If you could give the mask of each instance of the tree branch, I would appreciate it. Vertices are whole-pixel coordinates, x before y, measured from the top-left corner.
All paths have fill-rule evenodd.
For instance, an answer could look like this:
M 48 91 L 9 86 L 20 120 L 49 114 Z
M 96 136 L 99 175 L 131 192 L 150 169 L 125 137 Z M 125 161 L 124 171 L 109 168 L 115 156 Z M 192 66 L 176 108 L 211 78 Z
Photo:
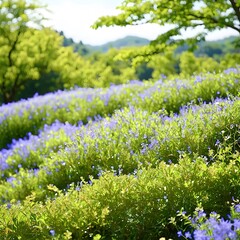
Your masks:
M 11 93 L 9 97 L 10 97 L 11 101 L 12 101 L 14 96 L 15 96 L 17 88 L 19 88 L 21 85 L 21 83 L 18 84 L 19 79 L 20 75 L 20 73 L 18 73 L 15 79 L 13 86 L 11 90 Z
M 4 101 L 4 103 L 7 103 L 13 100 L 14 95 L 16 94 L 16 90 L 18 83 L 19 78 L 19 74 L 15 77 L 14 85 L 10 91 L 9 93 L 6 89 L 5 81 L 7 80 L 5 76 L 6 75 L 3 75 L 3 79 L 4 79 L 1 85 L 1 90 L 3 95 Z M 8 54 L 8 57 L 9 67 L 12 67 L 14 63 L 13 62 L 12 55 L 14 51 L 19 40 L 19 37 L 21 33 L 21 29 L 20 27 L 17 33 L 16 39 L 14 41 Z
M 19 37 L 21 33 L 21 28 L 19 28 L 19 30 L 17 34 L 16 39 L 15 39 L 11 48 L 8 54 L 9 65 L 10 67 L 13 66 L 12 54 L 13 52 L 16 48 L 17 42 L 18 44 Z
M 213 23 L 219 24 L 220 23 L 216 18 L 212 17 L 206 17 L 202 15 L 200 16 L 193 13 L 189 13 L 189 15 L 194 17 L 197 18 L 193 20 L 203 20 L 205 19 L 211 21 Z M 224 22 L 224 24 L 225 26 L 233 29 L 239 32 L 240 34 L 240 29 L 236 27 L 235 26 L 230 24 L 226 22 Z M 204 23 L 203 25 L 205 25 Z
M 240 7 L 237 7 L 236 2 L 235 0 L 230 0 L 232 6 L 234 10 L 239 21 L 240 23 Z M 239 31 L 240 33 L 240 28 Z

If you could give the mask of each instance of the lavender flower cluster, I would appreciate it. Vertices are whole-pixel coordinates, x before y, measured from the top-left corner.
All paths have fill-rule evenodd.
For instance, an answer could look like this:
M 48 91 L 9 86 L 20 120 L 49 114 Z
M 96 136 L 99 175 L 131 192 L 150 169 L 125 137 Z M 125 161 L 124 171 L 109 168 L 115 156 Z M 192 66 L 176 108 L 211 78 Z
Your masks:
M 46 143 L 54 139 L 60 138 L 60 131 L 62 130 L 69 139 L 69 142 L 74 142 L 76 137 L 80 138 L 79 142 L 84 148 L 86 152 L 89 144 L 88 138 L 95 139 L 103 139 L 111 141 L 111 132 L 121 128 L 126 125 L 130 125 L 129 121 L 137 123 L 140 122 L 149 126 L 153 127 L 152 122 L 158 125 L 169 124 L 173 121 L 176 121 L 183 132 L 187 125 L 185 115 L 191 112 L 195 114 L 201 113 L 204 118 L 204 111 L 211 115 L 217 112 L 224 112 L 222 111 L 235 102 L 229 99 L 217 99 L 210 105 L 206 104 L 206 103 L 200 106 L 193 105 L 189 105 L 181 108 L 179 115 L 177 114 L 170 117 L 163 114 L 159 116 L 158 114 L 149 115 L 146 111 L 141 111 L 140 117 L 135 114 L 140 111 L 134 107 L 130 107 L 128 112 L 123 110 L 115 113 L 113 117 L 103 120 L 101 116 L 95 116 L 85 127 L 81 121 L 75 126 L 57 121 L 51 125 L 45 125 L 43 129 L 39 131 L 39 135 L 33 135 L 29 133 L 27 138 L 17 140 L 13 140 L 12 144 L 9 145 L 9 149 L 2 149 L 0 152 L 0 169 L 3 171 L 9 169 L 8 159 L 11 158 L 12 163 L 16 157 L 20 158 L 22 163 L 26 162 L 27 159 L 32 151 L 44 152 L 46 148 Z M 144 134 L 143 138 L 144 142 L 141 142 L 139 151 L 143 155 L 153 150 L 157 150 L 161 144 L 169 141 L 170 136 L 165 138 L 159 138 L 159 133 L 155 129 L 149 130 L 149 134 Z M 139 131 L 142 126 L 138 126 L 135 130 L 129 129 L 128 136 L 124 133 L 128 139 L 125 144 L 133 156 L 136 149 L 132 149 L 132 143 L 138 141 L 140 132 Z M 62 146 L 65 150 L 65 154 L 78 151 L 79 147 L 75 144 L 71 144 L 71 147 Z M 53 144 L 52 147 L 53 149 L 59 146 Z M 98 146 L 95 146 L 97 151 L 99 151 Z M 191 152 L 190 146 L 188 149 Z M 127 112 L 128 117 L 125 116 Z M 51 147 L 50 149 L 47 151 L 51 151 Z M 61 151 L 60 154 L 64 154 Z
M 83 125 L 80 121 L 78 125 L 73 126 L 68 123 L 63 123 L 56 121 L 51 125 L 45 125 L 43 129 L 39 131 L 39 135 L 32 135 L 30 132 L 27 137 L 22 139 L 13 140 L 8 149 L 2 149 L 0 152 L 0 169 L 2 173 L 10 167 L 8 163 L 9 157 L 13 163 L 15 162 L 14 158 L 20 158 L 22 163 L 26 162 L 27 159 L 32 151 L 39 151 L 39 153 L 46 148 L 46 143 L 54 139 L 59 138 L 60 131 L 63 131 L 66 136 L 73 141 L 75 136 L 76 131 Z M 54 145 L 53 148 L 55 148 L 58 146 Z M 19 164 L 19 168 L 20 166 L 22 164 Z
M 110 97 L 116 94 L 123 92 L 127 89 L 134 89 L 137 91 L 136 85 L 141 86 L 145 85 L 142 82 L 134 80 L 136 81 L 130 81 L 129 84 L 117 85 L 112 85 L 109 89 L 95 88 L 97 89 L 89 88 L 76 88 L 68 91 L 64 91 L 60 90 L 56 92 L 46 94 L 42 96 L 35 94 L 35 96 L 26 100 L 24 99 L 20 101 L 1 105 L 0 108 L 0 124 L 9 117 L 16 115 L 21 116 L 23 115 L 25 111 L 30 111 L 33 115 L 37 111 L 41 112 L 44 107 L 47 106 L 55 111 L 62 108 L 64 109 L 69 107 L 69 105 L 73 100 L 80 99 L 86 100 L 87 102 L 91 102 L 94 98 L 99 98 L 104 101 L 104 104 L 107 105 Z
M 89 116 L 93 117 L 98 114 L 112 114 L 114 110 L 115 110 L 128 105 L 128 103 L 135 93 L 139 92 L 141 89 L 147 87 L 141 82 L 134 81 L 127 84 L 115 86 L 114 85 L 107 89 L 85 89 L 79 88 L 68 91 L 60 91 L 42 96 L 37 95 L 30 99 L 26 100 L 22 100 L 18 102 L 0 106 L 0 134 L 3 136 L 0 140 L 0 148 L 6 148 L 9 143 L 14 139 L 24 138 L 29 132 L 34 134 L 46 124 L 51 124 L 57 120 L 64 122 L 68 121 L 75 125 L 77 121 L 82 121 L 87 122 Z
M 226 239 L 231 240 L 236 240 L 240 238 L 240 204 L 236 204 L 234 208 L 234 212 L 239 216 L 232 219 L 230 215 L 229 214 L 229 219 L 220 218 L 218 214 L 214 212 L 211 213 L 209 218 L 205 217 L 208 215 L 202 210 L 199 210 L 197 216 L 191 219 L 192 225 L 193 225 L 195 229 L 191 234 L 189 231 L 184 233 L 180 230 L 177 234 L 179 238 L 189 239 L 202 240 L 222 240 Z
M 101 89 L 90 89 L 92 88 L 86 89 L 79 88 L 69 91 L 62 91 L 60 90 L 54 93 L 49 93 L 42 96 L 38 96 L 37 94 L 32 98 L 26 100 L 24 99 L 20 101 L 6 104 L 0 106 L 0 123 L 1 123 L 8 118 L 12 116 L 17 115 L 21 117 L 24 113 L 26 111 L 30 111 L 33 115 L 37 111 L 41 111 L 45 105 L 46 106 L 53 108 L 55 110 L 58 108 L 67 108 L 69 104 L 72 100 L 77 98 L 80 99 L 84 99 L 90 101 L 91 101 L 94 96 L 101 94 L 103 90 Z

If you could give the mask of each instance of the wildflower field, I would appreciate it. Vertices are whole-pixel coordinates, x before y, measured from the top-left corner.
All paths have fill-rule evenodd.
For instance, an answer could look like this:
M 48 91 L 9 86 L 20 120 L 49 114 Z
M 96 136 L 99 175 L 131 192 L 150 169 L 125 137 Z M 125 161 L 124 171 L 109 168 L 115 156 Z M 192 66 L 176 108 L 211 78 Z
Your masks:
M 0 169 L 1 173 L 0 192 L 0 239 L 161 239 L 240 239 L 240 94 L 240 68 L 232 68 L 217 74 L 203 74 L 186 79 L 160 80 L 156 82 L 131 81 L 127 84 L 115 86 L 105 89 L 90 89 L 78 88 L 68 91 L 60 91 L 0 106 Z

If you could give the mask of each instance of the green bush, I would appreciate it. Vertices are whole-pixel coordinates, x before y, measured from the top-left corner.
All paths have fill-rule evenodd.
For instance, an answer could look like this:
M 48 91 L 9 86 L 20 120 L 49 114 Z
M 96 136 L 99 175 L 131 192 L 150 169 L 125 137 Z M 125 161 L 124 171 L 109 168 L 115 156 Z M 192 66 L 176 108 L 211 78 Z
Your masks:
M 53 186 L 48 187 L 55 195 L 53 199 L 49 199 L 45 204 L 34 202 L 34 195 L 21 203 L 4 205 L 0 207 L 2 219 L 0 223 L 0 233 L 2 238 L 13 239 L 17 236 L 26 239 L 50 239 L 50 230 L 54 230 L 55 234 L 52 239 L 91 239 L 100 234 L 103 239 L 159 239 L 159 237 L 176 237 L 177 228 L 169 221 L 176 216 L 178 211 L 183 208 L 190 214 L 201 203 L 206 212 L 215 211 L 224 215 L 230 211 L 228 203 L 233 197 L 240 198 L 240 189 L 238 180 L 240 176 L 239 165 L 239 156 L 228 164 L 217 161 L 209 166 L 205 159 L 200 157 L 193 159 L 183 155 L 178 164 L 167 164 L 162 162 L 154 169 L 149 168 L 137 171 L 136 175 L 126 175 L 116 176 L 112 173 L 106 173 L 99 179 L 92 179 L 92 184 L 72 185 L 69 191 L 64 193 Z M 176 224 L 181 226 L 181 221 Z
M 177 79 L 154 82 L 147 82 L 143 84 L 139 82 L 116 86 L 113 86 L 107 89 L 80 89 L 41 96 L 8 105 L 4 105 L 0 107 L 0 132 L 1 136 L 0 143 L 0 148 L 4 148 L 15 139 L 26 137 L 28 133 L 37 134 L 39 130 L 46 124 L 51 124 L 57 120 L 63 122 L 68 122 L 72 124 L 76 124 L 80 121 L 87 123 L 89 117 L 93 117 L 99 115 L 103 117 L 113 114 L 115 110 L 121 109 L 130 105 L 139 108 L 144 109 L 150 112 L 155 112 L 164 109 L 169 113 L 174 112 L 178 112 L 179 108 L 192 102 L 198 104 L 204 101 L 208 102 L 218 97 L 225 97 L 229 95 L 238 96 L 240 85 L 239 69 L 231 69 L 225 72 L 217 74 L 206 74 L 182 80 Z
M 17 104 L 2 106 L 0 114 L 2 145 L 9 143 L 10 139 L 22 137 L 28 133 L 27 139 L 20 139 L 13 142 L 7 151 L 2 149 L 0 153 L 1 180 L 0 185 L 1 206 L 0 239 L 142 239 L 177 238 L 177 230 L 184 230 L 185 224 L 179 217 L 179 211 L 185 210 L 191 216 L 198 205 L 203 206 L 207 215 L 214 210 L 224 217 L 230 212 L 229 204 L 233 199 L 240 200 L 239 174 L 240 150 L 239 140 L 240 136 L 239 121 L 240 101 L 238 97 L 231 97 L 239 94 L 239 73 L 237 69 L 231 69 L 221 74 L 196 76 L 190 79 L 151 83 L 134 83 L 102 90 L 83 90 L 79 99 L 72 92 L 46 97 L 47 101 L 33 112 L 35 102 L 41 98 Z M 39 136 L 32 136 L 29 132 L 39 132 Z M 56 101 L 51 105 L 50 100 Z
M 105 119 L 99 122 L 94 122 L 82 127 L 76 134 L 74 141 L 67 144 L 61 148 L 56 152 L 51 152 L 42 162 L 37 168 L 37 173 L 29 167 L 22 168 L 15 174 L 8 174 L 8 167 L 5 171 L 5 176 L 11 175 L 10 180 L 3 177 L 0 187 L 1 199 L 4 201 L 14 199 L 23 199 L 31 193 L 31 191 L 35 191 L 38 199 L 44 199 L 48 194 L 46 185 L 53 184 L 62 189 L 66 189 L 69 184 L 79 181 L 81 177 L 87 180 L 90 174 L 96 177 L 103 171 L 114 169 L 125 174 L 133 173 L 137 169 L 143 166 L 150 166 L 155 167 L 161 161 L 177 163 L 179 158 L 184 152 L 192 156 L 205 156 L 210 161 L 214 161 L 214 154 L 217 150 L 221 151 L 220 145 L 226 137 L 228 140 L 227 145 L 232 145 L 229 151 L 237 147 L 236 139 L 239 139 L 239 125 L 240 117 L 238 109 L 240 109 L 240 100 L 237 99 L 234 101 L 227 100 L 223 101 L 218 100 L 213 104 L 205 104 L 201 106 L 193 106 L 181 110 L 180 116 L 172 116 L 171 118 L 161 113 L 150 114 L 146 111 L 132 108 L 116 112 L 114 116 Z M 28 160 L 29 166 L 33 166 L 33 163 L 40 160 L 32 158 Z M 10 156 L 7 161 L 11 165 L 12 158 Z M 15 165 L 24 164 L 19 161 Z M 39 155 L 43 151 L 40 148 Z

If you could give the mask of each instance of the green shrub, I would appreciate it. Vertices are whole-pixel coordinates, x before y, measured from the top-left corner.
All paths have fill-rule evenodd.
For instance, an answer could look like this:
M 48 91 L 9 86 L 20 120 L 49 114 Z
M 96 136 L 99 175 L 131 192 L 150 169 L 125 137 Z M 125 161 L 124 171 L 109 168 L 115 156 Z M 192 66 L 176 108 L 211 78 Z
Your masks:
M 99 122 L 94 122 L 82 127 L 76 134 L 74 141 L 64 146 L 57 152 L 50 153 L 39 166 L 37 173 L 30 169 L 21 169 L 17 174 L 12 174 L 10 180 L 3 178 L 0 187 L 1 199 L 4 201 L 14 199 L 23 199 L 33 191 L 37 192 L 37 199 L 43 199 L 47 197 L 47 184 L 53 184 L 62 189 L 66 189 L 69 184 L 79 181 L 81 177 L 87 180 L 90 174 L 96 177 L 104 171 L 113 169 L 124 174 L 132 173 L 137 169 L 143 166 L 149 166 L 156 167 L 160 161 L 177 163 L 182 154 L 186 153 L 193 157 L 203 155 L 210 161 L 214 161 L 214 155 L 217 150 L 221 151 L 220 144 L 227 138 L 227 143 L 230 147 L 229 152 L 238 145 L 235 140 L 239 138 L 239 126 L 240 116 L 237 111 L 240 107 L 240 102 L 237 98 L 235 101 L 217 101 L 213 104 L 207 104 L 200 106 L 193 106 L 182 110 L 180 116 L 173 116 L 170 118 L 161 113 L 151 114 L 147 112 L 132 108 L 116 112 L 114 116 L 105 119 Z M 36 161 L 32 158 L 32 164 Z M 9 170 L 6 169 L 6 176 Z
M 177 228 L 169 221 L 177 215 L 178 210 L 185 209 L 190 215 L 200 203 L 206 212 L 215 211 L 223 215 L 229 212 L 228 202 L 235 196 L 235 200 L 240 197 L 240 189 L 238 180 L 240 176 L 239 165 L 239 156 L 228 164 L 217 161 L 209 167 L 204 158 L 198 157 L 193 161 L 188 156 L 183 156 L 178 163 L 169 165 L 162 162 L 154 169 L 149 168 L 138 171 L 135 175 L 126 175 L 116 176 L 112 173 L 107 173 L 98 179 L 92 179 L 92 184 L 73 185 L 66 194 L 52 186 L 48 187 L 55 195 L 54 199 L 48 200 L 45 204 L 34 202 L 31 197 L 19 204 L 1 206 L 0 210 L 2 219 L 0 223 L 1 237 L 11 239 L 18 236 L 24 239 L 43 239 L 50 238 L 50 230 L 54 230 L 55 234 L 54 239 L 64 239 L 64 234 L 68 234 L 74 239 L 91 239 L 99 233 L 103 239 L 159 239 L 159 237 L 176 237 Z M 181 221 L 176 224 L 181 226 Z

